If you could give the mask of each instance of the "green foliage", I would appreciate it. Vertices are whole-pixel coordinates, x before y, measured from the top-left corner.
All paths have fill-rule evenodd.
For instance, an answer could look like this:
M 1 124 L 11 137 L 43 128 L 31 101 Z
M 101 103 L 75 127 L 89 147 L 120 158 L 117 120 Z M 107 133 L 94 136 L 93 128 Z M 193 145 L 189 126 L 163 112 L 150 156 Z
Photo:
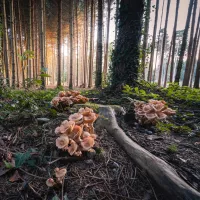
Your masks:
M 28 50 L 26 50 L 22 55 L 18 55 L 19 58 L 23 61 L 29 59 L 33 59 L 34 57 L 34 51 Z
M 23 153 L 17 153 L 15 156 L 15 167 L 18 168 L 22 166 L 22 165 L 26 163 L 27 164 L 30 166 L 34 166 L 35 165 L 35 161 L 33 159 L 29 159 L 31 158 L 31 153 L 33 153 L 36 151 L 33 149 L 29 149 L 27 152 Z
M 122 91 L 124 95 L 133 97 L 140 100 L 147 101 L 149 99 L 158 99 L 160 96 L 157 94 L 151 92 L 149 93 L 145 93 L 147 92 L 143 89 L 139 89 L 139 87 L 134 87 L 134 88 L 128 85 L 126 85 L 124 86 Z
M 178 152 L 178 148 L 176 144 L 172 144 L 167 147 L 167 151 L 170 153 L 177 153 Z
M 13 167 L 12 163 L 8 162 L 6 162 L 5 160 L 3 161 L 6 168 L 8 169 L 12 169 Z
M 157 132 L 158 130 L 161 134 L 165 133 L 169 134 L 169 133 L 173 132 L 177 134 L 188 134 L 192 131 L 191 128 L 190 128 L 187 126 L 178 126 L 172 123 L 169 123 L 159 122 L 156 125 Z

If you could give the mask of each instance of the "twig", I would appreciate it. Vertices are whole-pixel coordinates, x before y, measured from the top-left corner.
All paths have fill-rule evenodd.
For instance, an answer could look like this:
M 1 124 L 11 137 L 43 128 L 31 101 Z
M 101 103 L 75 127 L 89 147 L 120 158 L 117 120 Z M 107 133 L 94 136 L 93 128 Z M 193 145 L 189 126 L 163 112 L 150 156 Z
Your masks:
M 30 173 L 20 168 L 19 169 L 19 170 L 27 174 L 36 178 L 46 180 L 48 178 L 38 176 Z

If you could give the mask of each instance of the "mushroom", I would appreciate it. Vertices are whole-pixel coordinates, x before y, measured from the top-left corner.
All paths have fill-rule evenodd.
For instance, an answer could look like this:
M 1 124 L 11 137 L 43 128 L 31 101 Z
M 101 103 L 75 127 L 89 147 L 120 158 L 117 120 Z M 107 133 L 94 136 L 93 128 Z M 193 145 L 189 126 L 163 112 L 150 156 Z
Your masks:
M 73 103 L 69 97 L 61 97 L 60 101 L 65 105 L 69 105 L 68 106 L 72 104 L 73 104 Z
M 54 97 L 51 102 L 51 105 L 56 107 L 57 106 L 58 106 L 60 99 L 60 97 Z
M 67 149 L 69 154 L 72 155 L 77 151 L 78 147 L 77 143 L 73 140 L 71 139 L 70 138 L 68 148 Z
M 71 96 L 75 97 L 81 94 L 80 93 L 79 91 L 78 91 L 71 91 Z
M 74 156 L 81 156 L 82 154 L 82 152 L 80 151 L 76 151 L 74 154 Z
M 85 108 L 81 108 L 79 109 L 79 113 L 83 115 L 83 116 L 87 116 L 91 114 L 89 113 L 93 113 L 93 109 L 87 107 Z
M 71 95 L 71 93 L 72 92 L 69 91 L 65 92 L 65 96 L 68 97 L 72 96 Z
M 171 109 L 172 108 L 167 108 L 162 112 L 167 115 L 172 115 L 176 113 L 176 111 Z
M 55 132 L 57 134 L 61 133 L 60 132 L 60 127 L 56 127 Z
M 51 178 L 50 178 L 46 180 L 46 184 L 48 187 L 52 187 L 56 184 L 54 180 Z
M 79 143 L 81 139 L 80 138 L 83 130 L 81 126 L 75 125 L 71 133 L 67 136 L 70 136 L 68 137 L 74 140 L 78 143 Z
M 64 168 L 55 168 L 54 170 L 56 178 L 64 178 L 65 174 L 66 176 L 67 170 Z
M 64 97 L 65 95 L 65 91 L 60 91 L 58 94 L 59 97 Z
M 63 149 L 64 148 L 69 144 L 69 140 L 68 136 L 64 135 L 62 135 L 56 139 L 56 145 L 59 149 Z
M 88 116 L 84 116 L 83 118 L 83 122 L 86 123 L 90 124 L 94 123 L 97 118 L 98 118 L 98 114 L 94 113 L 90 113 Z
M 70 121 L 66 120 L 62 122 L 60 127 L 61 128 L 57 130 L 58 132 L 58 130 L 61 132 L 59 133 L 67 134 L 71 133 L 75 125 L 75 122 L 74 121 Z
M 69 118 L 70 121 L 74 121 L 76 125 L 80 125 L 83 121 L 83 115 L 79 113 L 77 113 L 70 115 Z
M 82 138 L 84 139 L 81 141 L 81 146 L 83 149 L 81 150 L 86 151 L 87 151 L 94 146 L 95 143 L 94 138 L 93 139 L 90 135 L 89 137 Z
M 86 131 L 84 131 L 82 135 L 82 138 L 85 138 L 90 136 L 90 133 Z

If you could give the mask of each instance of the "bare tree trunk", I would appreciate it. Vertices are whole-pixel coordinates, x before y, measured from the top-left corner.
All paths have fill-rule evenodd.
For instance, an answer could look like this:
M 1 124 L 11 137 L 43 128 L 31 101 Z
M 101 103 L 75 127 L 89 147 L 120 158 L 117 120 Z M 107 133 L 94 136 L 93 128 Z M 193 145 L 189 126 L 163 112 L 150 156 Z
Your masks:
M 45 74 L 44 73 L 44 68 L 43 70 L 44 66 L 44 0 L 41 0 L 41 4 L 40 17 L 41 15 L 40 20 L 40 59 L 41 75 Z M 44 89 L 45 87 L 45 81 L 44 76 L 41 76 L 42 83 L 41 88 Z
M 91 24 L 90 33 L 90 50 L 89 65 L 89 82 L 88 87 L 91 88 L 92 86 L 92 82 L 93 66 L 93 51 L 94 35 L 94 25 L 93 27 L 94 23 L 94 2 L 95 1 L 91 0 L 91 19 L 90 26 Z
M 162 82 L 162 72 L 163 66 L 164 56 L 165 50 L 166 38 L 167 32 L 168 22 L 169 12 L 171 0 L 168 0 L 166 15 L 165 24 L 164 31 L 163 42 L 162 49 L 161 60 L 159 74 L 158 85 L 161 86 Z
M 153 76 L 153 84 L 155 82 L 156 70 L 157 62 L 158 54 L 158 50 L 160 43 L 160 36 L 162 23 L 163 15 L 164 8 L 165 2 L 164 0 L 163 2 L 161 16 L 161 18 L 159 30 L 158 40 L 157 44 L 156 55 L 155 68 Z M 152 65 L 152 69 L 153 71 L 153 67 Z
M 88 0 L 85 0 L 85 14 L 84 12 L 85 18 L 84 20 L 85 24 L 84 22 L 85 28 L 84 27 L 85 31 L 85 38 L 84 36 L 85 43 L 84 48 L 85 46 L 84 54 L 85 52 L 84 67 L 84 87 L 88 86 L 87 85 L 88 71 L 88 55 L 87 57 L 88 53 Z
M 199 32 L 197 40 L 195 47 L 195 48 L 194 54 L 192 54 L 192 67 L 191 72 L 190 83 L 190 87 L 192 87 L 193 81 L 194 72 L 195 68 L 196 61 L 196 57 L 199 44 L 200 34 L 200 32 Z
M 142 52 L 142 64 L 141 62 L 142 74 L 144 80 L 145 78 L 145 74 L 146 58 L 146 54 L 148 41 L 149 29 L 150 14 L 151 12 L 151 0 L 147 0 L 146 10 L 145 19 L 144 35 L 143 43 Z
M 3 13 L 4 29 L 4 33 L 5 43 L 4 43 L 5 45 L 4 50 L 5 48 L 4 55 L 5 68 L 6 76 L 6 82 L 7 86 L 10 86 L 9 73 L 9 46 L 8 35 L 7 20 L 6 9 L 5 0 L 3 0 Z
M 72 89 L 73 87 L 73 1 L 70 1 L 70 73 L 69 88 Z
M 199 48 L 199 53 L 197 65 L 196 70 L 196 72 L 194 84 L 194 88 L 199 88 L 200 73 L 200 50 Z
M 103 9 L 102 4 L 103 4 L 102 0 L 98 0 L 98 22 L 97 39 L 97 47 L 96 64 L 96 76 L 95 85 L 98 89 L 99 88 L 102 86 L 102 47 L 103 49 L 102 40 L 103 23 Z
M 157 0 L 156 3 L 156 10 L 154 22 L 154 27 L 153 36 L 151 48 L 151 53 L 149 66 L 148 77 L 147 79 L 150 83 L 152 79 L 153 63 L 154 59 L 155 45 L 156 38 L 157 26 L 158 18 L 159 4 L 159 0 Z
M 191 73 L 191 69 L 192 65 L 191 66 L 192 58 L 192 51 L 193 45 L 196 45 L 192 43 L 195 41 L 193 40 L 195 25 L 196 15 L 197 5 L 198 1 L 196 0 L 194 0 L 193 12 L 191 29 L 190 34 L 190 39 L 188 48 L 187 59 L 185 71 L 184 76 L 183 82 L 183 86 L 188 86 L 189 84 L 190 77 Z
M 174 61 L 175 55 L 176 39 L 176 32 L 177 26 L 178 16 L 179 10 L 180 0 L 177 0 L 176 5 L 176 12 L 174 26 L 173 31 L 172 46 L 173 46 L 172 49 L 172 57 L 171 61 L 170 76 L 170 82 L 174 82 L 173 81 L 174 72 L 173 74 L 174 68 Z
M 169 53 L 168 59 L 166 67 L 165 78 L 164 82 L 164 86 L 165 88 L 167 84 L 167 80 L 169 65 L 171 57 L 171 53 L 173 44 L 172 45 L 173 41 L 172 41 L 171 41 Z M 173 37 L 172 35 L 172 40 L 173 40 L 174 35 Z
M 115 23 L 115 46 L 116 48 L 117 37 L 118 25 L 119 11 L 119 0 L 116 0 L 116 10 Z
M 111 0 L 108 0 L 108 6 L 107 4 L 108 8 L 107 13 L 108 13 L 107 22 L 107 28 L 106 37 L 106 41 L 104 55 L 104 63 L 103 74 L 104 82 L 106 82 L 107 73 L 108 69 L 108 48 L 109 42 L 110 26 L 110 18 L 111 4 Z
M 77 63 L 75 64 L 77 64 L 76 68 L 77 70 L 76 85 L 78 88 L 79 84 L 79 62 L 78 64 L 79 58 L 79 39 L 78 24 L 78 14 L 79 0 L 77 0 L 76 5 L 76 26 L 77 34 L 76 32 L 77 36 L 77 39 L 76 37 L 77 41 L 77 50 L 76 48 L 77 52 Z
M 177 69 L 176 75 L 175 78 L 175 82 L 179 83 L 180 81 L 181 72 L 183 63 L 183 59 L 185 55 L 185 52 L 187 43 L 187 39 L 189 27 L 192 11 L 193 4 L 194 0 L 190 0 L 190 4 L 189 4 L 187 17 L 184 31 L 183 36 L 181 48 L 179 58 Z
M 58 34 L 57 38 L 58 52 L 58 65 L 57 63 L 58 67 L 58 72 L 57 83 L 57 87 L 61 86 L 61 53 L 62 37 L 62 0 L 59 0 L 58 3 L 58 31 L 57 35 Z
M 15 88 L 15 48 L 14 33 L 14 1 L 12 0 L 10 0 L 10 10 L 11 26 L 11 50 L 12 66 L 12 87 Z

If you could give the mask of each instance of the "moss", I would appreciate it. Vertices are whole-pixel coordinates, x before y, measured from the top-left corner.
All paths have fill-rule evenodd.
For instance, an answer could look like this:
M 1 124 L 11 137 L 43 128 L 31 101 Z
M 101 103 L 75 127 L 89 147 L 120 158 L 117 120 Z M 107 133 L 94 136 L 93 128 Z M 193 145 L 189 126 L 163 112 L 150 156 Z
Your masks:
M 178 152 L 178 148 L 176 144 L 172 144 L 167 147 L 167 151 L 170 153 L 177 153 Z

